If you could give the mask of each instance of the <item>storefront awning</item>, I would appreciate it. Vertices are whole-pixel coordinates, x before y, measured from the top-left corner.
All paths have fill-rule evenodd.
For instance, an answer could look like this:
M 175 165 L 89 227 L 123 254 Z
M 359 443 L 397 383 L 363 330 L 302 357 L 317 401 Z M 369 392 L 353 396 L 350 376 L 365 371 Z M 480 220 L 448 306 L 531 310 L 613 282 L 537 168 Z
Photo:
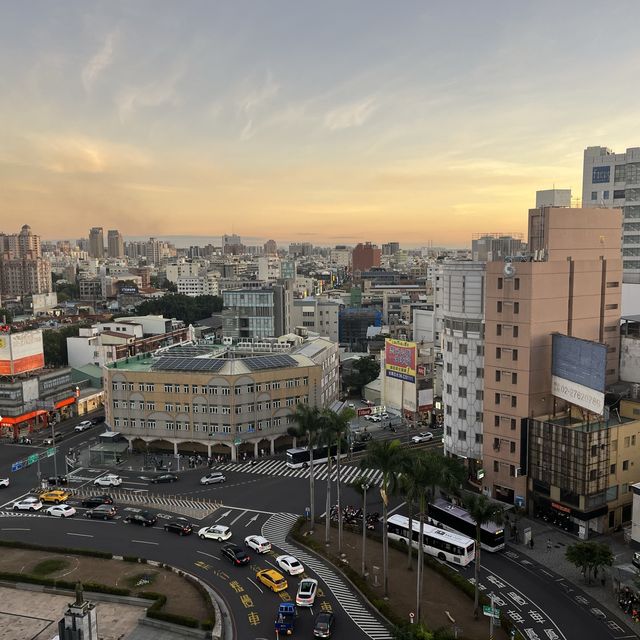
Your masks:
M 48 412 L 44 410 L 36 410 L 14 417 L 9 417 L 3 416 L 0 424 L 5 425 L 13 425 L 21 423 L 35 418 Z
M 76 402 L 76 398 L 77 397 L 73 396 L 62 400 L 58 402 L 54 405 L 55 409 L 59 409 L 70 405 L 75 403 Z

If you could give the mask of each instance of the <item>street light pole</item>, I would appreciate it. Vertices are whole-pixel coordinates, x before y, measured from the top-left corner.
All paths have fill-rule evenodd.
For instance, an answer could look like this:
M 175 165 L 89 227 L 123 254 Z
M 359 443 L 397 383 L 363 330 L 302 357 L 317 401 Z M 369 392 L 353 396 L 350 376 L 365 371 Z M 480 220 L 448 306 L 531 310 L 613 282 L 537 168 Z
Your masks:
M 55 418 L 51 423 L 52 440 L 54 451 L 53 457 L 54 465 L 54 476 L 57 482 L 58 475 L 57 470 L 57 450 L 55 432 Z
M 365 558 L 366 538 L 367 514 L 367 491 L 369 487 L 368 483 L 366 481 L 361 485 L 363 490 L 363 522 L 362 545 L 362 574 L 364 578 L 366 568 Z

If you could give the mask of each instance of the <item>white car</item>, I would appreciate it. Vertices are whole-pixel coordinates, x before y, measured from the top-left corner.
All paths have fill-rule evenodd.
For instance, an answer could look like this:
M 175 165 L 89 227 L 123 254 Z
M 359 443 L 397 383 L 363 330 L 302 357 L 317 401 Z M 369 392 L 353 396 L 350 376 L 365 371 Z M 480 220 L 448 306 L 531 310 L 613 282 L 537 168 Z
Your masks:
M 268 553 L 271 549 L 271 543 L 267 539 L 262 536 L 257 535 L 253 535 L 245 538 L 245 545 L 251 548 L 258 553 Z
M 231 530 L 228 526 L 220 525 L 214 525 L 198 529 L 198 535 L 200 539 L 208 539 L 220 541 L 225 541 L 231 538 L 232 534 Z
M 45 511 L 48 515 L 65 518 L 74 516 L 76 514 L 76 510 L 73 506 L 65 504 L 61 504 L 59 505 L 55 505 L 47 508 Z
M 9 478 L 0 478 L 0 487 L 8 487 L 10 483 Z
M 373 422 L 379 422 L 382 420 L 381 419 L 380 415 L 376 414 L 370 414 L 365 416 L 365 419 L 370 421 Z
M 218 472 L 211 472 L 204 476 L 200 480 L 200 485 L 206 485 L 225 482 L 226 478 L 222 473 Z
M 43 505 L 41 501 L 36 497 L 30 496 L 14 503 L 13 508 L 15 510 L 21 510 L 36 511 L 42 509 Z
M 119 476 L 112 474 L 108 474 L 101 477 L 96 478 L 93 483 L 94 485 L 99 486 L 114 487 L 122 485 L 122 480 Z
M 313 606 L 317 592 L 318 586 L 318 581 L 311 578 L 306 578 L 300 581 L 295 602 L 297 606 L 305 606 L 309 607 Z
M 81 432 L 88 429 L 92 427 L 92 422 L 89 420 L 84 420 L 77 425 L 75 426 L 74 431 L 79 432 Z
M 304 567 L 300 561 L 293 556 L 289 555 L 281 555 L 276 558 L 276 563 L 283 571 L 288 573 L 293 576 L 304 572 Z
M 417 444 L 418 443 L 427 442 L 433 439 L 434 435 L 430 432 L 422 432 L 412 437 L 412 442 Z
M 377 414 L 379 415 L 381 419 L 389 419 L 389 414 L 385 412 L 381 412 L 383 413 Z

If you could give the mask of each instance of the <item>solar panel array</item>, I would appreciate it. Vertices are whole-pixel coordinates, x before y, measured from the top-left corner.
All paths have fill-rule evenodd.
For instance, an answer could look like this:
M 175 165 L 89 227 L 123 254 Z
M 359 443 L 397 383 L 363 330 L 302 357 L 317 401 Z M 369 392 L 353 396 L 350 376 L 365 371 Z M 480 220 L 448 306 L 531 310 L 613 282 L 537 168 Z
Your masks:
M 218 348 L 205 345 L 192 345 L 190 346 L 175 346 L 165 351 L 163 355 L 177 357 L 195 357 L 203 355 L 207 355 L 220 349 Z
M 251 370 L 263 370 L 277 368 L 282 368 L 296 366 L 297 362 L 294 358 L 288 355 L 267 355 L 263 356 L 243 358 L 242 362 Z
M 161 357 L 153 366 L 154 370 L 194 371 L 207 371 L 216 372 L 220 370 L 228 360 L 224 359 L 206 358 L 172 357 Z

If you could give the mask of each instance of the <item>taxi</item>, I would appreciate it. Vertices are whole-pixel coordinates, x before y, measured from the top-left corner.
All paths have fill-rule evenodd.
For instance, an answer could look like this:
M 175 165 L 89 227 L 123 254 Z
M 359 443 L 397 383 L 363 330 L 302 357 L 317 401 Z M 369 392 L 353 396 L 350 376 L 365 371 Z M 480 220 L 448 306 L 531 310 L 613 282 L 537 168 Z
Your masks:
M 39 497 L 42 502 L 47 503 L 61 504 L 71 497 L 71 494 L 66 491 L 62 490 L 52 490 L 41 493 Z
M 288 585 L 287 581 L 283 575 L 277 571 L 272 569 L 265 570 L 257 571 L 256 576 L 257 580 L 270 589 L 275 592 L 283 591 L 287 589 Z

